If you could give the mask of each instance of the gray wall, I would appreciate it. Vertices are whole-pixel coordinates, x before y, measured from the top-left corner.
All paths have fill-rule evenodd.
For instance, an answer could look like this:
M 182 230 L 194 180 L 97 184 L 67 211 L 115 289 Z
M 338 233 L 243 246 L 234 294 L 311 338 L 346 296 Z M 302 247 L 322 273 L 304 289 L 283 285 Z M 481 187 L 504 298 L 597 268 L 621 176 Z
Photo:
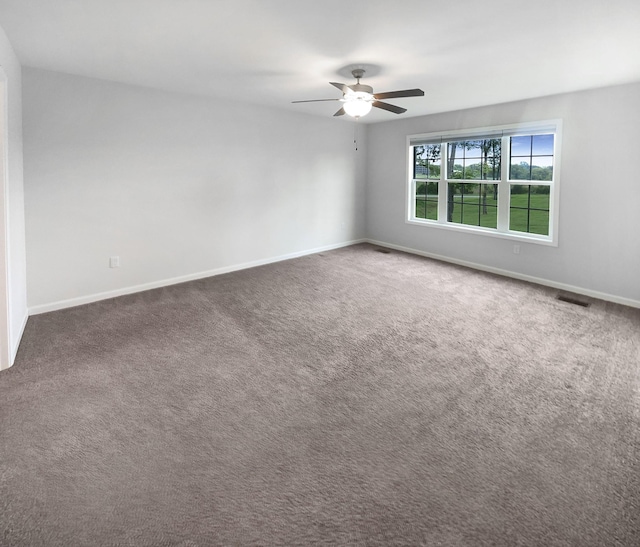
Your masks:
M 175 94 L 33 69 L 24 69 L 23 82 L 29 307 L 38 312 L 185 277 L 343 244 L 363 237 L 482 267 L 640 306 L 640 216 L 636 213 L 640 192 L 634 166 L 640 145 L 640 83 L 442 114 L 360 126 L 360 151 L 353 151 L 353 124 L 259 107 Z M 551 119 L 563 119 L 562 166 L 560 177 L 560 222 L 557 248 L 521 242 L 517 256 L 509 240 L 405 224 L 406 138 L 410 134 Z M 108 269 L 108 257 L 121 256 L 120 269 Z
M 27 304 L 27 295 L 25 247 L 25 227 L 23 181 L 22 103 L 21 86 L 21 67 L 3 30 L 0 28 L 0 64 L 6 76 L 8 136 L 7 149 L 8 160 L 7 217 L 8 272 L 9 289 L 8 293 L 9 315 L 9 338 L 11 358 L 15 356 L 28 315 Z
M 364 236 L 364 146 L 357 152 L 353 151 L 353 124 L 261 107 L 163 92 L 25 67 L 23 74 L 25 180 L 29 307 L 38 312 L 171 280 L 351 242 Z M 108 259 L 120 255 L 121 268 L 109 269 Z
M 535 278 L 556 286 L 566 286 L 588 294 L 602 295 L 629 304 L 640 305 L 640 174 L 638 162 L 640 147 L 640 84 L 633 84 L 402 120 L 370 126 L 368 134 L 367 187 L 367 235 L 371 239 L 490 269 L 495 269 L 524 278 Z M 562 159 L 560 185 L 558 247 L 553 247 L 520 242 L 520 255 L 513 254 L 513 241 L 498 238 L 405 224 L 406 148 L 406 135 L 550 119 L 563 118 Z

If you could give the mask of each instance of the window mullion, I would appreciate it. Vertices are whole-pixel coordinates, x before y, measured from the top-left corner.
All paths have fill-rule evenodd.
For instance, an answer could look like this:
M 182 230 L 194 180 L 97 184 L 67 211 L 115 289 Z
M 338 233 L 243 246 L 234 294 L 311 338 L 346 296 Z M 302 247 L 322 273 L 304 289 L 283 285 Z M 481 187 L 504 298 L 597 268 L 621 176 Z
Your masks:
M 510 193 L 509 177 L 510 151 L 510 137 L 503 135 L 501 146 L 501 159 L 500 163 L 501 171 L 501 177 L 498 189 L 498 203 L 497 230 L 500 232 L 507 232 L 509 229 L 509 215 Z
M 447 223 L 447 208 L 448 206 L 447 201 L 448 197 L 447 190 L 446 167 L 448 163 L 448 145 L 444 141 L 441 145 L 441 150 L 440 155 L 441 159 L 440 178 L 438 188 L 438 223 Z

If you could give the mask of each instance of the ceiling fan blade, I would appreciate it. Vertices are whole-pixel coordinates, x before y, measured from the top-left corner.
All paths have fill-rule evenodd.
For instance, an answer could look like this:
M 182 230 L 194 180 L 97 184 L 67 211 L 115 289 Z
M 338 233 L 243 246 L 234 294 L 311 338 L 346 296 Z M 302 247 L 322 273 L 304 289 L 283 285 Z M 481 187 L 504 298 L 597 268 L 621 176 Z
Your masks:
M 394 91 L 389 92 L 377 93 L 373 95 L 375 99 L 402 98 L 405 97 L 411 97 L 424 96 L 424 91 L 420 89 L 410 89 L 406 90 Z
M 379 101 L 373 101 L 372 106 L 392 112 L 396 114 L 406 113 L 407 109 L 386 103 Z
M 341 116 L 345 114 L 346 113 L 344 109 L 345 108 L 341 108 L 334 114 L 334 118 L 336 116 Z
M 347 85 L 340 83 L 332 82 L 328 82 L 332 85 L 340 90 L 344 94 L 348 93 L 349 92 L 349 88 Z
M 300 103 L 315 102 L 334 101 L 338 101 L 341 99 L 337 98 L 333 98 L 335 99 L 326 99 L 308 100 L 304 100 L 292 101 L 292 103 Z

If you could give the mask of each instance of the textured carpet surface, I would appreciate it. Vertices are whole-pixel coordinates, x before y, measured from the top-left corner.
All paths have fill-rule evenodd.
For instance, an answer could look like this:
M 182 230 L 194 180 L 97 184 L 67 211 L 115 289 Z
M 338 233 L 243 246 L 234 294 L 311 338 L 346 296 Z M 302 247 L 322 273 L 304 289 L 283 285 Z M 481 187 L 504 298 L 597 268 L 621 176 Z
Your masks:
M 556 300 L 557 291 L 397 252 L 382 254 L 371 245 L 361 245 L 29 318 L 15 367 L 0 373 L 0 544 L 18 546 L 170 546 L 249 545 L 640 546 L 640 311 L 594 300 L 588 309 Z

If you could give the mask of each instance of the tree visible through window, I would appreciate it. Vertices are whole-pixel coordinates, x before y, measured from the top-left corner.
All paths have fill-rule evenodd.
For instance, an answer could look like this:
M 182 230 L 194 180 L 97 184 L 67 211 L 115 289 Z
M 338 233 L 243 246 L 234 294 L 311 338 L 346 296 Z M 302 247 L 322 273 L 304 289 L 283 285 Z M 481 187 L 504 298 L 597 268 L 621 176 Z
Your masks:
M 438 191 L 441 168 L 440 159 L 440 145 L 427 145 L 423 146 L 415 146 L 413 151 L 414 163 L 414 172 L 413 177 L 416 181 L 415 198 L 415 214 L 417 218 L 437 220 L 438 208 Z
M 481 138 L 440 138 L 438 142 L 429 142 L 438 138 L 431 136 L 410 138 L 412 165 L 410 220 L 435 222 L 441 225 L 458 225 L 496 231 L 503 234 L 518 233 L 549 238 L 553 219 L 551 217 L 554 181 L 554 166 L 557 159 L 556 132 L 553 126 L 546 131 L 516 132 L 510 127 L 500 135 L 492 135 Z M 497 133 L 496 128 L 492 128 L 491 133 Z

